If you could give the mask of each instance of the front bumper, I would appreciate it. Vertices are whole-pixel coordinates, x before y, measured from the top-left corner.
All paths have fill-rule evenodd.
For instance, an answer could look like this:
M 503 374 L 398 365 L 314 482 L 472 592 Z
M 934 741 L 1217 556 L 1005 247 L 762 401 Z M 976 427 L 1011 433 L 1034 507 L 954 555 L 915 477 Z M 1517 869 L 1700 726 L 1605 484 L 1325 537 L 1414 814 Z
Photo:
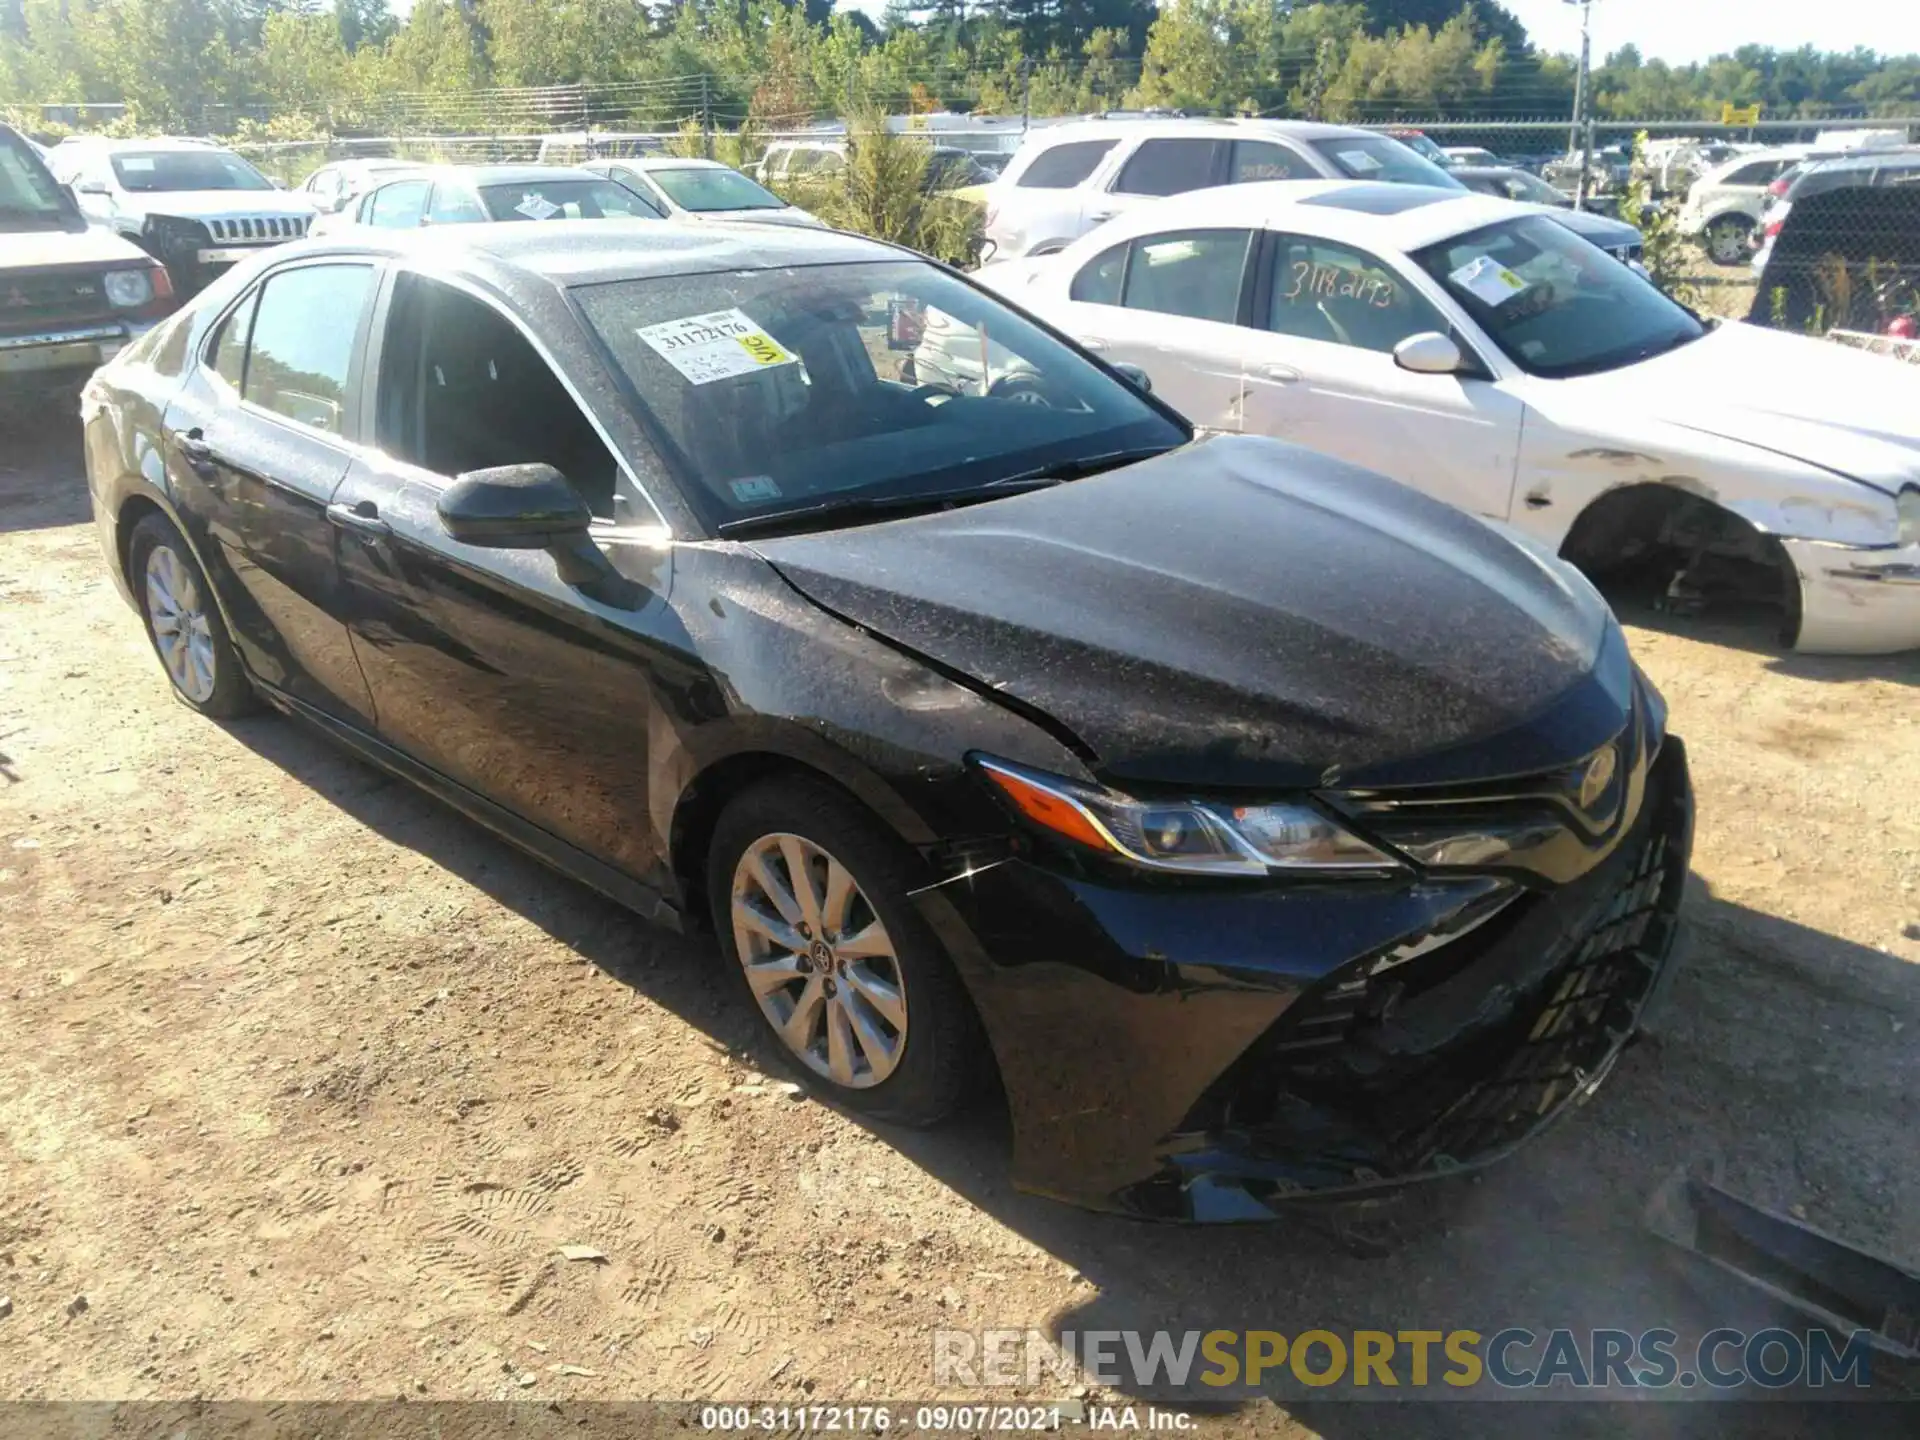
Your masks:
M 1807 653 L 1854 654 L 1886 654 L 1920 647 L 1920 546 L 1859 548 L 1817 541 L 1785 539 L 1780 542 L 1798 574 L 1801 591 L 1801 617 L 1794 648 Z
M 1114 888 L 1015 858 L 921 893 L 921 908 L 966 976 L 998 1059 L 1014 1127 L 1014 1181 L 1023 1188 L 1086 1206 L 1164 1220 L 1229 1221 L 1276 1218 L 1287 1201 L 1363 1195 L 1498 1160 L 1596 1090 L 1628 1041 L 1669 960 L 1690 852 L 1693 802 L 1683 745 L 1669 737 L 1655 759 L 1637 758 L 1628 783 L 1635 798 L 1585 874 L 1557 887 L 1503 873 L 1429 872 L 1408 880 L 1267 886 Z
M 22 334 L 0 335 L 0 388 L 34 390 L 65 384 L 84 377 L 110 359 L 148 327 L 123 321 L 107 321 L 91 324 L 57 327 Z

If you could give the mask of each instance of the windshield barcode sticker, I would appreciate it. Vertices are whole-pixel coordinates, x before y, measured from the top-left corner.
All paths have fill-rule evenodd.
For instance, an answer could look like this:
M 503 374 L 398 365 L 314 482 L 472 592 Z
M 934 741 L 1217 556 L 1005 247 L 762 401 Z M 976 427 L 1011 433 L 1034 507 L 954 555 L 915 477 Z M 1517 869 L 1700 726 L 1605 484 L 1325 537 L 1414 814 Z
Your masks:
M 636 335 L 694 385 L 702 385 L 765 368 L 796 363 L 797 359 L 738 308 L 670 321 L 639 329 Z
M 1521 276 L 1488 256 L 1482 255 L 1452 272 L 1449 277 L 1454 283 L 1490 307 L 1496 307 L 1528 288 L 1528 282 Z
M 516 212 L 536 221 L 545 220 L 559 213 L 562 207 L 536 192 L 525 195 L 514 208 Z

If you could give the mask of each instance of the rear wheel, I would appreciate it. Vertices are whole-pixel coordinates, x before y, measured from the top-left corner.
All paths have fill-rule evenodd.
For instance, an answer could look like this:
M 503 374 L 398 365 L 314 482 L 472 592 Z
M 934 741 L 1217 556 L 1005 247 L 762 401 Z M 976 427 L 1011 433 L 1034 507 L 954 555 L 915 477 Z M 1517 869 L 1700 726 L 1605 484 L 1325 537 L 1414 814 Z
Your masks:
M 969 1091 L 980 1044 L 969 999 L 945 954 L 906 896 L 914 877 L 909 854 L 851 799 L 823 783 L 797 778 L 760 785 L 733 800 L 717 824 L 707 871 L 714 923 L 727 964 L 783 1055 L 807 1083 L 845 1105 L 882 1119 L 928 1126 L 950 1115 Z
M 1718 264 L 1728 266 L 1740 264 L 1748 252 L 1747 241 L 1752 225 L 1743 215 L 1730 215 L 1717 218 L 1707 226 L 1703 236 L 1704 246 L 1711 260 Z
M 178 697 L 194 709 L 216 718 L 233 718 L 253 709 L 254 698 L 204 575 L 178 531 L 166 518 L 154 513 L 142 519 L 135 528 L 129 544 L 129 577 L 155 650 Z

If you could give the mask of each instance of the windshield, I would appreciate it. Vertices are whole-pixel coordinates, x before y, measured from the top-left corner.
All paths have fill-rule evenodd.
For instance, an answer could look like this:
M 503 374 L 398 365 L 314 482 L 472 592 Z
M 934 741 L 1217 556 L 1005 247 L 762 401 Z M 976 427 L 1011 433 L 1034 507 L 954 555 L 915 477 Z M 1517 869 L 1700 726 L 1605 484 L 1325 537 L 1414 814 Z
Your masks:
M 1510 197 L 1516 200 L 1533 203 L 1564 206 L 1570 203 L 1566 195 L 1542 179 L 1525 171 L 1514 170 L 1501 177 Z
M 120 188 L 130 192 L 169 192 L 225 190 L 256 191 L 274 188 L 268 180 L 238 156 L 213 149 L 197 150 L 119 151 L 109 157 Z
M 923 261 L 881 261 L 629 280 L 578 287 L 576 301 L 672 449 L 691 501 L 713 527 L 812 505 L 890 503 L 932 494 L 988 499 L 995 482 L 1127 452 L 1173 448 L 1189 439 L 1187 431 L 1127 386 L 979 290 Z
M 44 165 L 23 140 L 7 135 L 0 138 L 0 223 L 59 224 L 68 219 L 68 211 L 60 188 Z
M 1404 134 L 1393 134 L 1391 138 L 1438 166 L 1444 167 L 1452 163 L 1452 158 L 1429 137 L 1423 133 L 1413 132 Z
M 1534 215 L 1489 226 L 1417 252 L 1412 257 L 1453 295 L 1517 365 L 1532 374 L 1560 378 L 1628 365 L 1700 337 L 1705 326 L 1640 276 L 1549 217 Z
M 1385 136 L 1364 135 L 1310 141 L 1315 150 L 1351 179 L 1427 185 L 1456 190 L 1466 188 L 1454 176 L 1398 141 Z
M 479 187 L 479 193 L 489 216 L 496 221 L 546 220 L 551 219 L 658 218 L 654 209 L 625 187 L 604 179 L 555 178 Z
M 929 162 L 927 183 L 934 188 L 956 189 L 992 182 L 995 176 L 984 168 L 968 153 L 954 150 L 943 150 L 934 152 Z
M 712 169 L 701 167 L 672 167 L 648 170 L 646 174 L 678 207 L 693 212 L 720 212 L 741 210 L 785 208 L 787 203 L 744 175 L 730 169 Z

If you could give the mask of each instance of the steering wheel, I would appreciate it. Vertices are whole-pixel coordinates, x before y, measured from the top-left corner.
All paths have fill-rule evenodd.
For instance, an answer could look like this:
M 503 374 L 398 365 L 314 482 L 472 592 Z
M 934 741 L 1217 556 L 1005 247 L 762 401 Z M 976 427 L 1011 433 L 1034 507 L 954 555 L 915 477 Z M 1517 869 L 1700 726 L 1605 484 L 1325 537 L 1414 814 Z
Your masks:
M 1029 374 L 1013 374 L 1004 376 L 990 385 L 988 392 L 990 397 L 1047 408 L 1054 408 L 1054 402 L 1048 395 L 1040 378 Z

